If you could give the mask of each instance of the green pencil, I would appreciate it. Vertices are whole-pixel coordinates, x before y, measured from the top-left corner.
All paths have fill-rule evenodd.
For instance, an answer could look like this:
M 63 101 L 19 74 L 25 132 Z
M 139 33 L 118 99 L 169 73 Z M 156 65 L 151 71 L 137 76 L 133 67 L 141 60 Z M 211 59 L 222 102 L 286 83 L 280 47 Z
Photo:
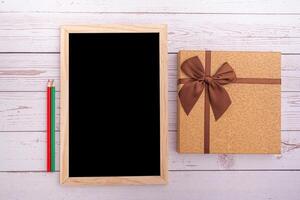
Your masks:
M 52 80 L 51 95 L 51 172 L 54 172 L 55 170 L 55 87 Z

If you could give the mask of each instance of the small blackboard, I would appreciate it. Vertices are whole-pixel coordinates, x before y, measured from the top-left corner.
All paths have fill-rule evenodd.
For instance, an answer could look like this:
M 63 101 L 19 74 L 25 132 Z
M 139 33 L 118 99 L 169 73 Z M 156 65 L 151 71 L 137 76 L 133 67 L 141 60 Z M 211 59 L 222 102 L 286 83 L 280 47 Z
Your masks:
M 61 28 L 61 175 L 60 180 L 62 184 L 163 184 L 167 182 L 167 52 L 167 33 L 165 25 L 138 26 L 116 25 L 102 25 L 100 26 L 65 26 Z

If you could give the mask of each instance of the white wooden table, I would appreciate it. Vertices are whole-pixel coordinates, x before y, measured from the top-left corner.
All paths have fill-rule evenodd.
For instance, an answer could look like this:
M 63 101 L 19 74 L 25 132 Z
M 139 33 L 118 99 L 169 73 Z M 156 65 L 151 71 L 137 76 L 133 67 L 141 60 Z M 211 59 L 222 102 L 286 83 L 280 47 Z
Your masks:
M 15 0 L 0 0 L 0 199 L 102 199 L 207 199 L 300 199 L 300 0 L 269 0 L 265 1 L 255 0 L 236 1 L 230 0 L 130 0 L 54 0 L 33 0 L 29 1 Z M 46 143 L 45 104 L 45 86 L 48 79 L 54 79 L 59 87 L 59 26 L 65 24 L 102 24 L 104 23 L 115 23 L 138 24 L 159 23 L 168 24 L 169 52 L 169 184 L 165 186 L 115 186 L 69 187 L 59 185 L 58 177 L 59 173 L 45 173 L 45 148 Z M 176 52 L 181 49 L 240 50 L 271 51 L 279 51 L 283 52 L 282 61 L 282 155 L 183 155 L 175 152 L 176 137 Z M 59 140 L 57 140 L 55 151 L 59 152 Z M 57 123 L 59 120 L 59 105 L 57 111 Z M 59 139 L 59 123 L 56 127 Z M 59 100 L 59 90 L 57 94 Z

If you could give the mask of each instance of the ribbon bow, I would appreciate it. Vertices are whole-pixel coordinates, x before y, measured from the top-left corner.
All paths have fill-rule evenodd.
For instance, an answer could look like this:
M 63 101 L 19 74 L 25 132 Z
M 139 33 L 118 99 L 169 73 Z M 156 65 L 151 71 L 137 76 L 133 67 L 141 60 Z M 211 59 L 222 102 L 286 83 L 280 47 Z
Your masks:
M 232 67 L 226 62 L 222 64 L 213 76 L 207 75 L 199 58 L 196 56 L 185 60 L 181 66 L 181 70 L 189 77 L 187 78 L 179 79 L 177 84 L 183 84 L 183 85 L 179 92 L 179 98 L 181 102 L 183 108 L 186 114 L 188 115 L 199 98 L 203 91 L 205 87 L 207 92 L 212 110 L 214 114 L 215 120 L 218 120 L 224 113 L 231 104 L 231 100 L 227 92 L 223 86 L 224 85 L 234 82 L 236 79 L 236 75 Z

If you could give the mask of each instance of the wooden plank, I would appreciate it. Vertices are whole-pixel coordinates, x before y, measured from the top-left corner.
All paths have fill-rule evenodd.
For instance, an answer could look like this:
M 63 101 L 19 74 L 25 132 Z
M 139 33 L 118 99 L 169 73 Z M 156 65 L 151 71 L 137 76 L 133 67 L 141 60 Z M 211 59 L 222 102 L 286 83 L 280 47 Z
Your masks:
M 18 129 L 18 131 L 46 131 L 46 92 L 1 92 L 0 105 L 0 131 L 13 131 L 14 129 Z M 60 94 L 58 91 L 56 94 L 56 130 L 59 130 L 59 120 L 60 110 L 59 108 L 60 104 L 59 100 Z
M 45 117 L 46 115 L 46 92 L 1 92 L 0 105 L 0 131 L 45 131 L 46 127 Z M 282 130 L 300 130 L 300 125 L 299 121 L 300 117 L 300 92 L 282 92 Z M 169 111 L 169 130 L 176 131 L 177 109 L 176 105 L 177 103 L 177 92 L 169 92 L 169 99 L 168 103 Z M 59 116 L 60 112 L 59 107 L 59 91 L 57 94 L 57 110 L 56 129 L 59 130 Z
M 282 92 L 281 95 L 281 130 L 300 130 L 300 125 L 299 121 L 300 117 L 300 96 L 299 92 Z M 177 93 L 175 92 L 169 92 L 169 130 L 177 130 L 177 122 L 176 124 L 177 116 Z
M 53 78 L 58 91 L 60 90 L 60 83 L 59 79 L 60 71 L 59 54 L 0 54 L 0 91 L 46 91 L 47 80 Z
M 0 132 L 0 136 L 1 140 L 0 145 L 1 150 L 0 153 L 0 171 L 46 171 L 46 143 L 47 145 L 46 136 L 46 132 Z M 55 154 L 60 156 L 59 145 L 59 132 L 56 132 L 56 137 Z M 55 169 L 59 171 L 59 156 L 55 156 Z
M 300 87 L 300 64 L 299 66 L 300 60 L 300 55 L 282 55 L 282 63 L 281 76 L 282 80 L 281 91 L 285 92 L 290 91 L 299 91 Z M 177 91 L 177 54 L 170 54 L 169 57 L 169 91 Z
M 170 144 L 170 150 L 169 161 L 170 169 L 179 170 L 283 170 L 300 169 L 300 155 L 298 155 L 300 152 L 300 132 L 288 131 L 282 131 L 282 146 L 280 155 L 263 155 L 255 154 L 251 155 L 225 154 L 212 155 L 190 154 L 178 154 L 176 151 L 176 143 L 177 141 L 176 132 L 169 132 Z
M 178 154 L 176 151 L 176 144 L 177 140 L 175 131 L 169 131 L 169 169 L 172 170 L 291 170 L 300 169 L 300 131 L 282 131 L 282 155 L 224 155 L 226 154 L 214 155 L 186 154 Z M 0 171 L 46 171 L 46 132 L 0 132 L 0 145 L 1 149 L 0 154 Z M 59 156 L 59 132 L 56 133 L 56 152 Z M 59 157 L 56 157 L 56 169 L 59 170 Z
M 58 91 L 60 90 L 59 77 L 59 54 L 18 54 L 15 53 L 11 54 L 0 54 L 0 91 L 46 91 L 45 85 L 48 79 L 54 79 Z M 300 91 L 300 55 L 282 55 L 282 91 Z M 169 68 L 168 75 L 169 87 L 169 91 L 177 91 L 177 54 L 169 54 L 168 58 Z
M 219 15 L 211 14 L 138 14 L 134 13 L 130 14 L 123 14 L 115 13 L 111 14 L 89 13 L 0 13 L 0 52 L 59 52 L 59 27 L 66 24 L 70 25 L 79 24 L 107 24 L 111 23 L 118 24 L 168 24 L 169 52 L 176 52 L 181 49 L 199 49 L 222 50 L 228 50 L 281 51 L 285 53 L 300 53 L 300 15 L 233 15 L 221 14 Z
M 0 196 L 4 199 L 66 199 L 70 200 L 85 199 L 93 200 L 104 199 L 108 200 L 113 199 L 122 199 L 135 200 L 140 199 L 147 200 L 184 199 L 195 200 L 204 199 L 208 200 L 217 199 L 241 199 L 245 200 L 256 199 L 265 199 L 280 200 L 284 199 L 295 200 L 299 199 L 300 193 L 300 171 L 242 171 L 238 172 L 234 171 L 185 171 L 181 172 L 173 171 L 170 174 L 170 184 L 163 186 L 156 186 L 152 185 L 144 186 L 130 186 L 98 187 L 64 187 L 58 184 L 58 173 L 26 173 L 22 172 L 16 173 L 0 173 Z
M 262 1 L 257 0 L 247 1 L 216 0 L 207 1 L 203 0 L 193 1 L 195 0 L 178 0 L 168 1 L 152 0 L 151 2 L 138 0 L 124 1 L 121 2 L 117 0 L 101 1 L 95 1 L 91 0 L 87 1 L 73 0 L 64 0 L 48 1 L 47 3 L 37 0 L 26 1 L 10 0 L 1 2 L 0 12 L 141 12 L 156 12 L 154 13 L 163 12 L 186 13 L 300 13 L 299 1 L 295 0 L 286 1 L 284 0 Z

